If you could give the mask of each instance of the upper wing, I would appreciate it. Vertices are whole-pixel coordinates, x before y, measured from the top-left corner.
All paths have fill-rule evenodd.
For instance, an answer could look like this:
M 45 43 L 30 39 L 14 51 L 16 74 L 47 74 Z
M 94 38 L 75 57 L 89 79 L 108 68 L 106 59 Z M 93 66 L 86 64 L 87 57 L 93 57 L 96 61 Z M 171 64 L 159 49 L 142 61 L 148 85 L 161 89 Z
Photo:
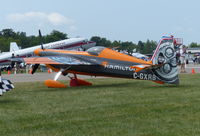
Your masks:
M 95 64 L 87 61 L 72 57 L 66 56 L 68 57 L 58 56 L 49 56 L 47 57 L 36 57 L 28 58 L 24 58 L 24 62 L 28 64 L 56 64 L 60 65 L 64 64 L 71 65 L 90 65 Z

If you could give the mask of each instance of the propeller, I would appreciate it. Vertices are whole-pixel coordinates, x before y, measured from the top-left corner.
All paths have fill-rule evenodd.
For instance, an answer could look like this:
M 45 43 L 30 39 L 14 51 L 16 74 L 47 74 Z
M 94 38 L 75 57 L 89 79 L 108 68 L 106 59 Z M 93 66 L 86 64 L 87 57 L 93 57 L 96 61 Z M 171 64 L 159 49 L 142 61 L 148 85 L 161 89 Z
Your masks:
M 41 49 L 45 49 L 44 48 L 42 40 L 42 35 L 40 29 L 39 30 L 39 35 L 41 47 Z
M 40 29 L 39 30 L 39 35 L 41 47 L 42 50 L 44 50 L 43 42 L 42 37 L 42 35 Z M 34 74 L 40 65 L 41 64 L 37 64 L 33 65 L 31 74 Z
M 31 74 L 34 74 L 38 68 L 40 64 L 37 64 L 33 65 Z

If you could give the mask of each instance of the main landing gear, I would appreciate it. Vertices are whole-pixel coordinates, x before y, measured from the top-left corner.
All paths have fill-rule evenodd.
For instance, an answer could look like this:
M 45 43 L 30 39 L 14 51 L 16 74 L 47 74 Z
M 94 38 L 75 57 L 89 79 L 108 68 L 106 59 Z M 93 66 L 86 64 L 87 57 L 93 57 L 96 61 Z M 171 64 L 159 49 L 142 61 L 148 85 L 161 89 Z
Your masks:
M 58 77 L 62 74 L 66 76 L 67 74 L 62 72 L 62 70 L 58 72 L 55 77 L 54 80 L 50 79 L 49 80 L 45 80 L 44 84 L 48 87 L 51 88 L 67 88 L 67 85 L 64 84 L 58 81 L 57 82 Z M 89 86 L 93 84 L 89 82 L 82 79 L 78 79 L 76 74 L 72 74 L 74 75 L 73 77 L 67 76 L 71 79 L 70 80 L 69 86 L 71 87 L 84 86 Z

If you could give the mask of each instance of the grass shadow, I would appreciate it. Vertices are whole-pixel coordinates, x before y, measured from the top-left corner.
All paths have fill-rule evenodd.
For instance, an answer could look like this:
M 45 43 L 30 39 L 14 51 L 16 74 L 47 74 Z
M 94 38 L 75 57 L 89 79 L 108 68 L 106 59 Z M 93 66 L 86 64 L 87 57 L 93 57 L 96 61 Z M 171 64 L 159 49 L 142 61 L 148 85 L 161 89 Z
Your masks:
M 15 99 L 11 99 L 5 98 L 7 99 L 0 99 L 0 105 L 11 104 L 16 103 L 20 103 L 21 101 L 22 100 Z M 2 95 L 2 97 L 3 97 L 3 96 Z
M 48 92 L 63 91 L 78 91 L 88 89 L 92 89 L 107 88 L 113 88 L 114 86 L 114 88 L 118 87 L 116 88 L 122 87 L 126 87 L 131 85 L 132 86 L 133 84 L 129 82 L 128 83 L 123 82 L 121 83 L 104 84 L 96 84 L 95 86 L 95 84 L 91 86 L 79 86 L 75 87 L 59 88 L 45 88 L 41 90 L 36 90 L 38 91 L 33 90 L 33 92 Z

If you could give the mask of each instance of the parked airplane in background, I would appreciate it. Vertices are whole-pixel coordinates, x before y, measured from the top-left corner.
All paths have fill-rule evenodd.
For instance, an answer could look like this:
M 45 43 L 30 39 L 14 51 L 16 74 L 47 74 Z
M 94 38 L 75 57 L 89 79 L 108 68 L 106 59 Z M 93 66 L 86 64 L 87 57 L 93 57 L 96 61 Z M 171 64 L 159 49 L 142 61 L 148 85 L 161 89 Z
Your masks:
M 139 53 L 132 53 L 131 55 L 134 57 L 145 60 L 148 60 L 149 57 L 143 54 Z
M 71 39 L 67 39 L 59 41 L 48 43 L 43 45 L 44 48 L 47 49 L 63 49 L 72 50 L 83 49 L 85 50 L 91 47 L 95 46 L 96 43 L 88 40 L 84 38 L 69 38 Z M 32 47 L 23 49 L 19 49 L 19 48 L 16 43 L 11 43 L 10 46 L 10 52 L 8 52 L 0 54 L 0 67 L 3 66 L 7 65 L 11 65 L 11 58 L 21 58 L 34 56 L 34 50 L 35 50 L 41 47 L 41 45 L 39 45 Z
M 43 49 L 45 48 L 35 50 L 34 53 L 40 57 L 25 58 L 22 60 L 26 63 L 30 64 L 34 64 L 32 74 L 34 73 L 40 64 L 44 64 L 55 71 L 58 72 L 54 80 L 46 80 L 44 84 L 48 87 L 66 87 L 66 85 L 56 81 L 61 74 L 66 75 L 69 73 L 73 73 L 74 75 L 70 82 L 70 86 L 92 85 L 88 82 L 77 78 L 76 74 L 86 75 L 101 76 L 113 77 L 128 78 L 144 80 L 150 80 L 162 84 L 166 83 L 173 84 L 179 84 L 178 71 L 176 59 L 176 49 L 178 49 L 176 39 L 172 36 L 168 37 L 163 37 L 159 43 L 155 51 L 151 60 L 149 61 L 145 61 L 141 59 L 117 52 L 107 48 L 99 46 L 93 47 L 84 52 L 82 51 L 68 51 L 48 49 Z
M 33 47 L 22 49 L 19 48 L 15 42 L 11 43 L 10 44 L 10 52 L 8 52 L 0 54 L 0 96 L 7 91 L 8 91 L 14 88 L 14 87 L 10 80 L 5 79 L 1 79 L 1 72 L 2 68 L 11 66 L 11 69 L 17 62 L 21 63 L 22 62 L 18 60 L 21 58 L 31 57 L 34 56 L 34 50 L 35 50 L 41 47 L 41 45 L 38 45 Z M 61 49 L 66 50 L 64 49 L 71 50 L 79 50 L 77 49 L 85 50 L 91 47 L 95 46 L 96 43 L 88 40 L 84 38 L 69 38 L 71 39 L 67 39 L 59 41 L 49 43 L 45 44 L 42 44 L 42 47 L 46 49 Z M 41 39 L 41 33 L 39 30 L 39 35 Z M 15 59 L 15 62 L 12 62 L 12 59 Z

